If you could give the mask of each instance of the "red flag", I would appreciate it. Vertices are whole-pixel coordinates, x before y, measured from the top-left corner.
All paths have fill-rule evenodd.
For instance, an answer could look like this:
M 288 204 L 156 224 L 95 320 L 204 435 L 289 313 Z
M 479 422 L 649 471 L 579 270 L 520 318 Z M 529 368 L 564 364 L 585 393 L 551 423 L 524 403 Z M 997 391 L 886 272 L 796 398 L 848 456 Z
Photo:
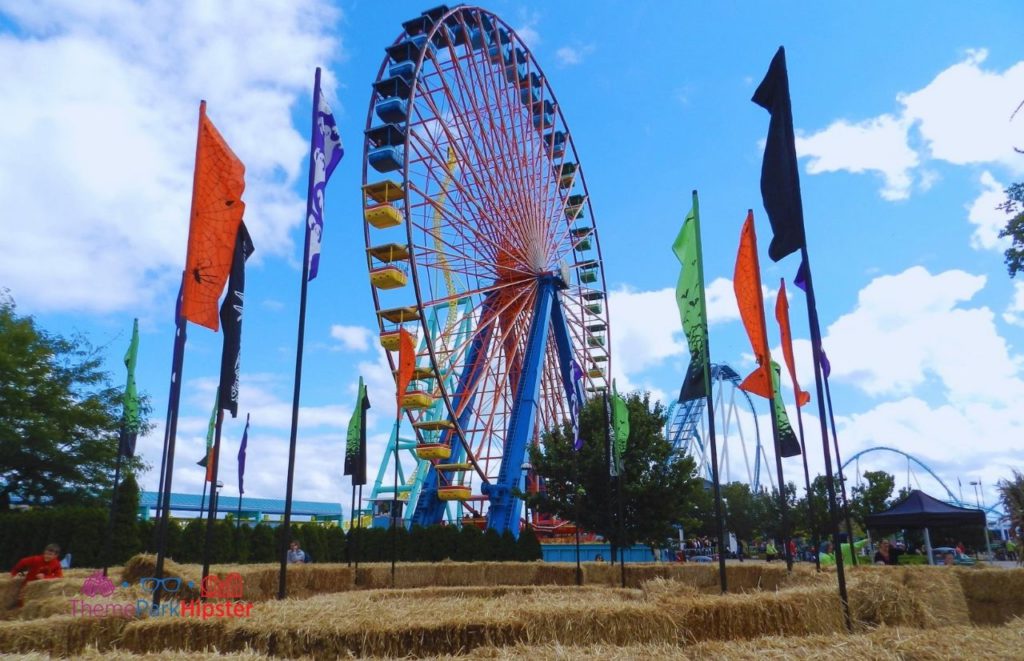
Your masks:
M 402 406 L 402 400 L 411 381 L 415 366 L 415 361 L 416 357 L 415 346 L 411 334 L 402 327 L 399 332 L 399 364 L 397 380 L 397 405 L 400 413 Z
M 789 309 L 784 279 L 780 279 L 780 288 L 776 303 L 775 314 L 780 328 L 781 342 L 784 359 L 792 381 L 798 406 L 803 406 L 810 401 L 809 393 L 800 389 L 797 379 L 789 318 Z
M 735 267 L 733 284 L 741 318 L 748 335 L 758 366 L 739 386 L 743 390 L 770 399 L 772 398 L 772 380 L 764 313 L 764 307 L 752 211 L 748 211 L 741 233 L 740 243 Z
M 238 229 L 246 206 L 240 199 L 244 188 L 244 166 L 227 144 L 205 114 L 205 100 L 200 107 L 200 116 L 182 307 L 182 316 L 188 320 L 216 331 L 219 327 L 218 302 L 230 272 Z

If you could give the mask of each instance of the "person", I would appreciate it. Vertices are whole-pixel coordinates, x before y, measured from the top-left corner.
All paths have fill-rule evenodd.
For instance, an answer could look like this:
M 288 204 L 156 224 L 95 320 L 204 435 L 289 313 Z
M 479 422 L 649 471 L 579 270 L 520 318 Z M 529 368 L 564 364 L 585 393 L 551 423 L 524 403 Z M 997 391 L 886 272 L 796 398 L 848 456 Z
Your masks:
M 821 551 L 819 554 L 819 563 L 821 567 L 829 566 L 833 566 L 836 564 L 836 560 L 835 556 L 832 552 L 832 543 L 827 541 L 821 544 Z
M 794 539 L 790 539 L 788 543 L 788 548 L 790 557 L 793 561 L 797 561 L 797 545 Z
M 56 544 L 48 544 L 41 555 L 27 556 L 18 561 L 9 573 L 13 578 L 19 574 L 24 574 L 25 578 L 19 590 L 17 601 L 17 607 L 23 606 L 23 599 L 25 588 L 31 581 L 63 578 L 63 572 L 59 559 L 60 547 Z
M 290 548 L 287 555 L 287 560 L 289 564 L 297 564 L 308 563 L 310 562 L 310 558 L 308 554 L 300 548 L 300 544 L 297 540 L 293 540 L 290 545 Z
M 773 540 L 769 540 L 766 545 L 765 550 L 766 561 L 770 563 L 775 559 L 778 553 Z
M 965 549 L 964 545 L 962 541 L 958 541 L 958 542 L 955 547 L 957 555 L 965 555 Z
M 951 566 L 955 565 L 955 558 L 953 553 L 947 552 L 944 557 L 944 565 Z
M 845 533 L 842 533 L 840 546 L 844 562 L 844 566 L 852 566 L 853 562 L 853 553 L 855 552 L 859 553 L 862 548 L 867 545 L 869 540 L 865 537 L 864 539 L 855 542 L 851 545 L 847 540 Z M 863 561 L 859 561 L 858 564 L 863 564 Z
M 1007 560 L 1012 561 L 1017 561 L 1017 545 L 1011 536 L 1006 543 L 1006 548 Z
M 744 545 L 743 541 L 738 539 L 737 542 L 737 557 L 740 562 L 744 562 L 745 556 Z
M 595 558 L 595 562 L 604 562 L 604 559 L 602 554 L 597 554 Z
M 876 552 L 873 560 L 876 565 L 894 565 L 898 564 L 897 557 L 898 553 L 896 549 L 894 549 L 888 539 L 883 539 L 880 543 L 879 548 Z

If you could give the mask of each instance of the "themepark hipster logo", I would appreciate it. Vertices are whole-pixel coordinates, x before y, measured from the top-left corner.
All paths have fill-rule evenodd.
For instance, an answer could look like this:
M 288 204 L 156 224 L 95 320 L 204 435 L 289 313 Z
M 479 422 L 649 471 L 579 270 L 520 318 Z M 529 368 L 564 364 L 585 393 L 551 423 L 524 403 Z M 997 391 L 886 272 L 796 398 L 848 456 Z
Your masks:
M 109 616 L 136 617 L 148 616 L 193 617 L 202 619 L 248 617 L 253 606 L 251 602 L 240 601 L 244 590 L 244 581 L 239 573 L 229 573 L 223 578 L 212 574 L 203 579 L 200 588 L 200 598 L 184 601 L 174 597 L 182 588 L 183 580 L 177 577 L 144 577 L 139 579 L 139 587 L 153 596 L 159 588 L 163 598 L 155 609 L 152 597 L 119 603 L 115 602 L 94 602 L 83 599 L 71 599 L 72 615 L 92 617 L 105 617 Z M 98 571 L 86 578 L 80 593 L 85 597 L 109 597 L 115 593 L 115 583 Z M 193 590 L 197 587 L 192 580 L 184 584 Z M 126 580 L 120 585 L 125 588 L 131 586 Z

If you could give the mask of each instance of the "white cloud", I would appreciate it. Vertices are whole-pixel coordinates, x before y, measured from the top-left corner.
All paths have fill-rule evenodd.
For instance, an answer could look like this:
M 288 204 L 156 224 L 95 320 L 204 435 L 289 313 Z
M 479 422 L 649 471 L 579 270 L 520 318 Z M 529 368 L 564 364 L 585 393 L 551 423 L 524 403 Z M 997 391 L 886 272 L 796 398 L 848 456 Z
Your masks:
M 515 31 L 525 44 L 529 49 L 534 49 L 541 44 L 541 37 L 537 31 L 533 26 L 533 22 L 516 29 Z
M 918 155 L 907 145 L 908 121 L 887 114 L 876 118 L 856 123 L 838 120 L 825 129 L 808 137 L 798 137 L 795 142 L 799 155 L 811 157 L 806 170 L 810 174 L 841 171 L 857 172 L 876 171 L 882 175 L 885 183 L 881 194 L 886 200 L 899 200 L 909 197 L 912 180 L 909 172 L 919 165 Z
M 1020 326 L 1024 326 L 1024 282 L 1016 282 L 1014 285 L 1014 290 L 1012 299 L 1006 310 L 1003 314 L 1003 319 L 1008 323 Z
M 1024 123 L 1010 121 L 1010 115 L 1020 102 L 1020 90 L 1024 88 L 1024 60 L 1001 72 L 981 68 L 988 51 L 968 51 L 964 60 L 944 70 L 922 89 L 897 95 L 900 111 L 895 114 L 887 113 L 861 121 L 837 120 L 825 129 L 797 139 L 798 153 L 812 158 L 806 170 L 811 174 L 840 171 L 880 173 L 885 181 L 880 195 L 885 199 L 900 200 L 910 196 L 915 179 L 920 189 L 927 190 L 935 181 L 937 174 L 924 168 L 929 159 L 961 165 L 974 164 L 1001 164 L 1016 173 L 1024 172 L 1024 156 L 1013 151 L 1012 146 L 1024 143 Z M 912 147 L 919 141 L 923 144 L 921 150 Z
M 329 34 L 339 11 L 317 0 L 283 4 L 207 3 L 80 3 L 56 0 L 36 3 L 4 3 L 4 11 L 25 36 L 0 35 L 0 117 L 0 172 L 0 196 L 5 206 L 0 225 L 8 255 L 0 263 L 0 280 L 35 308 L 109 311 L 143 305 L 157 293 L 173 288 L 184 260 L 199 99 L 208 99 L 208 114 L 246 165 L 246 220 L 257 248 L 256 257 L 292 254 L 288 231 L 303 218 L 303 202 L 291 188 L 302 169 L 307 142 L 291 123 L 291 109 L 299 98 L 309 95 L 314 67 L 336 53 L 338 44 Z M 325 86 L 333 86 L 333 77 L 327 72 Z
M 370 329 L 359 326 L 348 326 L 335 324 L 331 326 L 330 333 L 331 337 L 340 341 L 343 349 L 355 351 L 365 351 L 369 349 L 370 341 L 374 334 Z
M 565 46 L 558 48 L 555 54 L 559 62 L 563 66 L 571 66 L 580 64 L 584 61 L 585 57 L 595 50 L 594 45 L 587 45 L 583 46 Z
M 995 179 L 989 171 L 984 171 L 980 177 L 980 182 L 984 189 L 981 193 L 968 208 L 968 220 L 977 227 L 971 238 L 971 246 L 976 249 L 996 250 L 1003 252 L 1011 243 L 1010 238 L 1000 238 L 999 233 L 1006 225 L 1009 216 L 1003 211 L 999 210 L 997 206 L 1005 201 L 1006 197 L 1004 191 L 1006 187 Z
M 857 307 L 830 325 L 824 342 L 832 364 L 834 378 L 849 380 L 870 395 L 907 395 L 933 377 L 939 381 L 946 397 L 963 405 L 977 401 L 1010 405 L 1024 395 L 1024 384 L 1019 377 L 1022 358 L 1010 354 L 1006 341 L 997 332 L 992 311 L 986 307 L 963 307 L 985 286 L 986 278 L 955 270 L 933 275 L 919 265 L 896 275 L 876 278 L 859 293 Z

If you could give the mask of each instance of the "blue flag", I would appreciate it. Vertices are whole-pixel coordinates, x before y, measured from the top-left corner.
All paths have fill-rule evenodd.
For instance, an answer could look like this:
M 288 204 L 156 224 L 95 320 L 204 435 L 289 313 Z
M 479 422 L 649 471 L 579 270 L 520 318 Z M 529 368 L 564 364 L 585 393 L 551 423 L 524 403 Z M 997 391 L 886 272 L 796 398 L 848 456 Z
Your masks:
M 239 495 L 244 494 L 243 479 L 245 466 L 247 443 L 247 438 L 249 426 L 249 414 L 247 414 L 246 423 L 237 457 L 238 459 L 238 479 Z
M 307 238 L 309 259 L 308 270 L 308 281 L 317 277 L 323 229 L 323 214 L 325 190 L 328 180 L 344 154 L 344 150 L 331 109 L 321 93 L 320 84 L 320 68 L 316 69 L 313 104 L 314 110 L 311 145 L 311 174 L 307 200 Z
M 571 360 L 571 382 L 568 393 L 569 403 L 569 410 L 573 433 L 573 449 L 578 452 L 582 447 L 583 442 L 580 435 L 579 416 L 581 405 L 579 394 L 582 390 L 582 383 L 583 373 L 581 368 L 575 360 Z

